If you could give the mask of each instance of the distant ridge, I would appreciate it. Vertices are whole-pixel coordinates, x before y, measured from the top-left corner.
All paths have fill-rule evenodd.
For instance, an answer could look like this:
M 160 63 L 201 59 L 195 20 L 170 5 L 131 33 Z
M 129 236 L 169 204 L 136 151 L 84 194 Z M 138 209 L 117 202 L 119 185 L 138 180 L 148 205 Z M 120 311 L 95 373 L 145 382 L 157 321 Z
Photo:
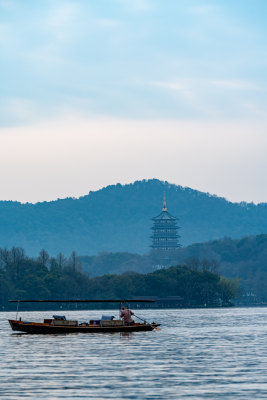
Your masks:
M 32 204 L 9 201 L 0 201 L 0 247 L 9 247 L 16 246 L 23 247 L 29 255 L 37 255 L 43 247 L 52 255 L 62 252 L 68 255 L 73 250 L 82 255 L 95 254 L 101 251 L 145 253 L 149 251 L 152 220 L 161 210 L 163 193 L 166 193 L 168 210 L 179 219 L 181 242 L 183 246 L 198 242 L 203 242 L 226 237 L 239 238 L 245 236 L 267 233 L 267 203 L 256 204 L 252 203 L 232 203 L 221 197 L 157 180 L 157 179 L 139 181 L 125 185 L 120 184 L 109 186 L 97 191 L 93 191 L 86 195 L 77 199 L 73 198 L 60 199 L 55 201 Z

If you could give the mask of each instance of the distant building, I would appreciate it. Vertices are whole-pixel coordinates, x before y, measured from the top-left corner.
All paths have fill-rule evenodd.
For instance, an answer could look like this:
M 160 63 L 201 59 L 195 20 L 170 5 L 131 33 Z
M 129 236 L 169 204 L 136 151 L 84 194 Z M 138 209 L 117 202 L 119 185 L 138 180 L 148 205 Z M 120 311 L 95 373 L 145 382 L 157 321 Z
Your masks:
M 181 228 L 177 224 L 177 218 L 171 215 L 167 210 L 166 201 L 166 197 L 164 195 L 162 212 L 157 216 L 153 218 L 154 224 L 152 228 L 153 233 L 151 237 L 152 239 L 152 243 L 150 247 L 152 248 L 152 253 L 155 255 L 159 262 L 163 263 L 163 265 L 168 265 L 175 256 L 176 252 L 180 246 L 179 241 L 178 229 Z

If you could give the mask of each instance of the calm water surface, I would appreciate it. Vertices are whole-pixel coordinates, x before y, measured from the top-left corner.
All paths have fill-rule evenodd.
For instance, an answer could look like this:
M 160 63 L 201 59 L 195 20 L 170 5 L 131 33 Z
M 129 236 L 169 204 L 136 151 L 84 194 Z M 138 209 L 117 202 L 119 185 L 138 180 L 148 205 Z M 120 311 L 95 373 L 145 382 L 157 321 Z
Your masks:
M 152 312 L 153 320 L 162 323 L 162 331 L 125 334 L 116 333 L 112 334 L 29 335 L 12 332 L 7 322 L 7 318 L 14 318 L 15 313 L 0 313 L 0 399 L 179 399 L 267 399 L 267 308 L 236 308 L 234 309 L 206 309 L 138 311 L 138 315 L 147 319 Z M 101 311 L 64 312 L 69 319 L 83 319 L 96 318 L 102 315 Z M 20 314 L 24 320 L 41 320 L 45 317 L 50 317 L 54 312 L 26 312 Z M 104 311 L 105 314 L 115 313 Z

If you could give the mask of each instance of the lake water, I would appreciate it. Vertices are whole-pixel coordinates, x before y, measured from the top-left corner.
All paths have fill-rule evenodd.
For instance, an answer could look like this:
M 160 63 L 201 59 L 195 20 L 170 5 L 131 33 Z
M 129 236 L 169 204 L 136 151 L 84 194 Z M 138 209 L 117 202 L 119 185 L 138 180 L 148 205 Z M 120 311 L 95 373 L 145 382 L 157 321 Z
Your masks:
M 203 309 L 138 311 L 137 315 L 147 318 L 152 314 L 152 320 L 162 324 L 161 331 L 125 334 L 81 334 L 55 335 L 31 335 L 12 332 L 6 319 L 15 317 L 15 313 L 0 313 L 0 400 L 8 399 L 160 399 L 267 399 L 267 308 L 232 308 L 230 309 Z M 70 319 L 96 319 L 102 315 L 101 311 L 63 312 Z M 22 320 L 41 320 L 45 317 L 50 317 L 54 312 L 21 312 Z M 103 311 L 104 314 L 114 314 L 114 311 Z

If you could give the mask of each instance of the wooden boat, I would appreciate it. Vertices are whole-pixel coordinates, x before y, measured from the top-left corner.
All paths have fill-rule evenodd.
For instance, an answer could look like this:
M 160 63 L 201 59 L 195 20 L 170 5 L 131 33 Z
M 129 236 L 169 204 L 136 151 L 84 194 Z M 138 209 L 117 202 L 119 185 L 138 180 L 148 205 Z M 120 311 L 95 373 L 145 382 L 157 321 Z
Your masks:
M 108 318 L 106 317 L 99 320 L 91 320 L 87 322 L 79 322 L 75 320 L 68 320 L 63 316 L 54 315 L 52 319 L 46 319 L 42 322 L 33 322 L 23 321 L 20 319 L 10 320 L 9 321 L 12 330 L 24 332 L 32 334 L 42 334 L 75 333 L 101 333 L 124 332 L 151 331 L 155 329 L 157 330 L 160 324 L 154 323 L 148 323 L 144 320 L 140 323 L 135 322 L 130 324 L 126 324 L 121 320 L 116 320 L 112 317 Z M 95 302 L 120 302 L 120 304 L 134 302 L 154 302 L 150 300 L 77 300 L 8 300 L 11 302 L 17 302 L 17 314 L 19 302 Z
M 75 326 L 61 325 L 54 325 L 54 323 L 45 323 L 29 322 L 17 320 L 9 320 L 10 325 L 13 331 L 20 331 L 33 334 L 47 334 L 70 333 L 102 333 L 123 332 L 146 331 L 151 331 L 159 326 L 159 324 L 151 323 L 153 324 L 143 323 L 136 323 L 129 325 L 100 325 L 86 324 L 82 323 Z

